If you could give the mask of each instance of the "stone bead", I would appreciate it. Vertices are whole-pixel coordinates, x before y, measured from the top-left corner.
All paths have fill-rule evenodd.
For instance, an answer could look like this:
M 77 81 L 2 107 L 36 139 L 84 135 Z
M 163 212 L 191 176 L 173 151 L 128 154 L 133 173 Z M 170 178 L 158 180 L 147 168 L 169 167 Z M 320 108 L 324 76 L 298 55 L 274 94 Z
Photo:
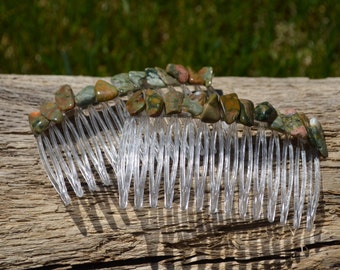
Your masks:
M 295 110 L 291 109 L 287 111 L 286 110 L 285 114 L 279 114 L 276 119 L 272 122 L 271 127 L 271 128 L 280 132 L 284 132 L 296 137 L 306 138 L 307 136 L 307 131 L 305 125 L 301 119 L 300 115 L 295 111 Z
M 253 102 L 249 100 L 245 99 L 239 99 L 240 105 L 239 123 L 240 123 L 246 126 L 253 126 L 254 124 L 254 114 L 255 108 Z
M 293 137 L 297 137 L 306 138 L 307 136 L 307 131 L 305 127 L 304 126 L 300 126 L 296 128 L 291 131 L 290 133 Z
M 164 96 L 165 109 L 165 113 L 168 115 L 173 114 L 177 114 L 181 112 L 182 108 L 182 104 L 184 96 L 184 94 L 180 92 L 175 91 L 172 87 Z
M 127 73 L 119 73 L 121 74 L 114 75 L 111 79 L 111 83 L 118 89 L 119 93 L 119 95 L 125 95 L 129 92 L 133 91 L 135 89 L 135 85 L 130 81 L 129 74 Z
M 204 79 L 202 75 L 197 72 L 197 73 L 190 68 L 188 68 L 189 76 L 189 83 L 191 84 L 200 85 L 204 85 Z
M 300 126 L 295 129 L 291 131 L 291 135 L 294 137 L 308 138 L 308 133 L 307 129 L 309 125 L 309 120 L 305 114 L 297 112 L 298 115 L 301 122 L 301 126 Z
M 204 106 L 204 105 L 206 102 L 207 97 L 207 93 L 204 91 L 196 91 L 190 95 L 190 97 L 192 100 L 196 100 L 197 101 L 199 105 Z
M 285 124 L 282 117 L 280 116 L 282 115 L 278 115 L 273 122 L 272 122 L 270 127 L 275 130 L 279 131 L 280 132 L 285 132 Z
M 204 84 L 207 88 L 208 87 L 212 85 L 213 73 L 213 68 L 211 67 L 205 67 L 201 68 L 198 72 L 203 78 L 204 82 Z
M 180 83 L 173 77 L 167 74 L 167 73 L 164 69 L 157 67 L 155 67 L 156 70 L 158 75 L 165 84 L 169 86 L 169 85 L 176 86 L 180 85 Z
M 144 71 L 130 71 L 128 74 L 130 80 L 135 86 L 135 88 L 142 88 L 145 83 L 146 77 L 146 72 Z
M 296 110 L 295 108 L 289 108 L 285 110 L 283 114 L 288 116 L 291 115 L 292 115 L 298 112 Z
M 202 114 L 200 116 L 202 122 L 209 123 L 214 123 L 220 120 L 221 118 L 220 105 L 219 101 L 219 97 L 218 95 L 214 93 L 215 94 L 210 95 L 207 102 L 204 106 Z
M 126 108 L 127 110 L 130 114 L 132 116 L 136 115 L 142 111 L 145 107 L 145 101 L 142 90 L 139 90 L 132 94 L 132 96 L 127 100 L 126 104 Z
M 146 75 L 146 81 L 147 85 L 151 88 L 161 88 L 166 86 L 162 79 L 160 78 L 156 69 L 154 68 L 147 68 L 145 69 Z
M 96 97 L 94 87 L 95 86 L 89 85 L 85 87 L 79 92 L 75 95 L 75 102 L 77 106 L 82 107 L 86 107 L 95 103 L 96 101 Z
M 193 70 L 189 68 L 189 83 L 192 84 L 204 85 L 207 87 L 211 86 L 213 77 L 213 68 L 211 67 L 202 67 L 197 73 L 193 71 Z
M 55 93 L 55 101 L 61 111 L 67 111 L 73 109 L 75 105 L 75 99 L 74 94 L 70 85 L 62 85 Z
M 321 125 L 317 119 L 315 118 L 311 118 L 310 121 L 310 126 L 311 127 L 307 128 L 308 134 L 308 138 L 311 145 L 317 148 L 322 157 L 328 157 L 328 152 L 326 143 L 323 130 Z
M 43 116 L 50 121 L 52 121 L 56 123 L 61 123 L 63 118 L 63 114 L 62 113 L 59 109 L 57 104 L 53 102 L 45 102 L 47 103 L 43 103 L 40 107 L 40 111 Z
M 183 112 L 187 112 L 194 116 L 200 115 L 203 111 L 203 106 L 201 106 L 197 100 L 191 98 L 191 96 L 187 96 L 183 98 L 182 109 Z
M 172 76 L 177 79 L 178 82 L 183 84 L 188 82 L 189 78 L 189 73 L 187 69 L 181 65 L 173 64 L 168 64 L 165 69 L 166 72 Z
M 94 88 L 96 99 L 97 102 L 103 102 L 111 100 L 118 96 L 118 91 L 116 87 L 107 82 L 103 80 L 98 80 L 95 85 Z
M 40 134 L 47 129 L 49 125 L 49 121 L 43 116 L 41 114 L 39 111 L 34 111 L 36 112 L 31 112 L 29 115 L 29 121 L 30 127 L 33 133 L 38 134 Z
M 270 124 L 275 120 L 278 115 L 277 112 L 272 105 L 268 102 L 262 102 L 255 107 L 255 120 L 263 122 L 266 122 Z
M 240 102 L 238 98 L 237 94 L 233 93 L 229 94 L 223 95 L 220 97 L 220 101 L 222 109 L 222 117 L 224 121 L 228 124 L 230 124 L 234 122 L 238 119 L 240 112 Z
M 200 115 L 203 111 L 203 107 L 206 102 L 206 96 L 207 96 L 206 92 L 202 91 L 197 91 L 188 96 L 183 99 L 182 110 L 184 112 L 189 112 L 192 116 L 196 116 Z
M 155 117 L 159 116 L 162 112 L 164 107 L 164 102 L 162 98 L 159 94 L 152 90 L 149 89 L 145 91 L 145 95 L 146 111 L 147 115 L 151 117 Z
M 310 122 L 308 118 L 304 113 L 298 112 L 300 119 L 306 128 L 306 130 L 308 126 L 309 128 Z
M 178 80 L 179 83 L 184 84 L 188 82 L 189 78 L 189 74 L 187 70 L 184 66 L 176 64 L 170 64 L 172 63 L 168 64 L 166 68 L 166 72 Z

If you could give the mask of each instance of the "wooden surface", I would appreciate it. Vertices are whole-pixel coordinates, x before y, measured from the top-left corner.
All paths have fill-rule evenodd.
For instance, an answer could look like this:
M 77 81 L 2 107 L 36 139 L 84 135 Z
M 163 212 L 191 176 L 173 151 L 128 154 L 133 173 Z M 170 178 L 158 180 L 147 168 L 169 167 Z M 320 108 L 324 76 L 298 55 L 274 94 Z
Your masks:
M 67 83 L 71 84 L 76 92 L 86 85 L 94 82 L 97 78 L 83 77 L 0 75 L 0 268 L 21 269 L 47 267 L 43 269 L 63 269 L 72 268 L 102 269 L 114 267 L 118 269 L 171 269 L 175 268 L 194 269 L 220 268 L 225 269 L 340 269 L 340 169 L 340 142 L 339 138 L 340 102 L 340 78 L 331 78 L 319 80 L 310 80 L 306 78 L 241 78 L 227 77 L 214 79 L 214 87 L 229 91 L 233 90 L 238 93 L 239 97 L 251 99 L 256 103 L 267 100 L 281 110 L 290 107 L 296 107 L 310 116 L 316 116 L 323 125 L 329 150 L 329 158 L 321 161 L 322 173 L 322 192 L 314 229 L 310 233 L 304 229 L 305 221 L 300 229 L 294 230 L 291 225 L 281 226 L 277 221 L 270 225 L 266 220 L 252 221 L 234 220 L 228 223 L 222 214 L 211 216 L 207 210 L 198 214 L 191 211 L 183 212 L 178 209 L 178 200 L 172 210 L 146 208 L 136 211 L 130 206 L 125 210 L 119 210 L 117 200 L 117 193 L 111 188 L 105 188 L 100 185 L 100 190 L 92 194 L 86 190 L 84 198 L 78 199 L 71 191 L 72 205 L 65 207 L 52 187 L 41 165 L 34 137 L 31 133 L 27 121 L 27 114 L 38 107 L 44 101 L 52 100 L 54 91 L 62 84 Z

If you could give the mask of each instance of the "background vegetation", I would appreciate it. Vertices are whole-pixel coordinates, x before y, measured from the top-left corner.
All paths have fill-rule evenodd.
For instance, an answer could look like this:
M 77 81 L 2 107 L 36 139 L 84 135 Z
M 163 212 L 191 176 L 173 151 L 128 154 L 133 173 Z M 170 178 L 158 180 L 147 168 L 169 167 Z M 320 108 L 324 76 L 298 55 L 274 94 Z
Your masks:
M 192 1 L 176 0 L 172 1 L 86 0 L 39 0 L 33 1 L 1 0 L 0 8 L 0 73 L 51 74 L 62 74 L 108 76 L 119 72 L 142 69 L 148 66 L 157 66 L 164 67 L 168 62 L 181 63 L 197 69 L 204 65 L 212 65 L 217 76 L 273 76 L 277 77 L 296 76 L 306 76 L 315 78 L 331 76 L 340 76 L 340 41 L 339 37 L 340 21 L 340 2 L 336 0 L 264 0 L 242 1 L 236 0 L 222 1 Z

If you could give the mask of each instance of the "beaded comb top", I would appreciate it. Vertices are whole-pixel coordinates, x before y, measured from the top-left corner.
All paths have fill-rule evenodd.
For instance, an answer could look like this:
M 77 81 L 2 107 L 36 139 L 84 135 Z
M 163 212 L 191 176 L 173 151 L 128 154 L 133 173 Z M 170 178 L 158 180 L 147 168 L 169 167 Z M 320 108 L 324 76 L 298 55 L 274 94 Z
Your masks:
M 93 85 L 86 86 L 75 95 L 69 85 L 63 85 L 55 92 L 55 101 L 42 104 L 39 110 L 29 114 L 29 123 L 37 141 L 40 156 L 49 178 L 65 204 L 69 204 L 70 200 L 64 180 L 65 176 L 78 197 L 84 196 L 78 175 L 80 171 L 91 192 L 96 190 L 93 168 L 106 186 L 111 182 L 106 163 L 110 164 L 117 178 L 120 207 L 127 207 L 130 182 L 134 181 L 134 201 L 136 209 L 142 207 L 146 179 L 149 178 L 149 194 L 151 207 L 157 207 L 161 178 L 164 184 L 164 206 L 170 208 L 173 202 L 176 179 L 180 178 L 180 204 L 182 209 L 188 209 L 191 184 L 194 182 L 196 209 L 202 211 L 206 187 L 210 188 L 210 208 L 213 213 L 218 211 L 220 189 L 224 186 L 224 211 L 231 218 L 234 205 L 234 193 L 238 191 L 240 217 L 246 217 L 249 207 L 253 208 L 253 217 L 259 220 L 263 207 L 264 196 L 268 198 L 267 215 L 269 221 L 274 221 L 277 204 L 281 209 L 281 222 L 286 223 L 292 194 L 294 190 L 294 227 L 299 227 L 305 202 L 307 202 L 307 229 L 311 228 L 315 215 L 320 189 L 319 155 L 326 158 L 328 154 L 322 127 L 316 118 L 308 119 L 306 115 L 293 109 L 280 113 L 267 101 L 256 105 L 248 99 L 240 99 L 236 93 L 225 94 L 213 87 L 213 68 L 205 67 L 196 72 L 176 64 L 168 64 L 165 70 L 158 67 L 114 75 L 110 82 L 99 80 Z M 244 126 L 240 140 L 237 124 Z M 257 131 L 255 140 L 253 131 Z
M 279 113 L 269 102 L 262 102 L 255 107 L 252 101 L 245 99 L 239 99 L 236 93 L 226 94 L 221 95 L 219 91 L 215 90 L 212 85 L 213 75 L 213 67 L 204 67 L 196 73 L 190 69 L 177 64 L 168 64 L 165 70 L 157 67 L 153 68 L 147 68 L 143 71 L 132 71 L 115 75 L 111 79 L 111 84 L 103 80 L 98 80 L 94 86 L 85 86 L 75 97 L 70 85 L 63 85 L 55 94 L 55 101 L 42 104 L 39 111 L 32 112 L 29 116 L 30 126 L 34 134 L 39 134 L 47 130 L 50 124 L 60 124 L 65 114 L 76 106 L 83 108 L 130 94 L 129 98 L 126 103 L 126 108 L 131 116 L 139 115 L 144 110 L 149 117 L 157 117 L 163 114 L 168 115 L 178 114 L 189 115 L 206 123 L 214 123 L 221 120 L 229 124 L 236 122 L 248 126 L 253 126 L 256 122 L 265 123 L 267 127 L 281 133 L 286 133 L 294 137 L 300 137 L 311 146 L 317 149 L 321 156 L 327 157 L 328 153 L 321 125 L 316 118 L 308 119 L 304 113 L 290 109 L 283 113 Z M 192 94 L 186 86 L 187 84 L 197 86 L 206 86 L 206 91 L 199 87 Z M 168 86 L 169 91 L 162 95 L 157 90 Z M 182 88 L 182 93 L 175 90 L 174 85 Z

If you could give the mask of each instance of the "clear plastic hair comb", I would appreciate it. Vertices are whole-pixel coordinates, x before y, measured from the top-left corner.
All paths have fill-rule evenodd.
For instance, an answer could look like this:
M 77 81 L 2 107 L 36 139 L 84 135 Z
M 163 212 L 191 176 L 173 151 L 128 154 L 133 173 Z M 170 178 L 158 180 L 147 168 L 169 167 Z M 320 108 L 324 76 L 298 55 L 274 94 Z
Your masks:
M 205 67 L 196 73 L 180 65 L 170 64 L 165 68 L 147 68 L 143 71 L 132 71 L 113 76 L 110 83 L 99 79 L 94 86 L 87 86 L 75 95 L 69 85 L 64 85 L 55 93 L 55 101 L 42 104 L 39 111 L 29 114 L 29 122 L 36 139 L 42 163 L 52 184 L 66 206 L 70 203 L 69 185 L 77 197 L 83 197 L 86 184 L 90 191 L 96 191 L 98 182 L 118 188 L 119 204 L 123 209 L 128 206 L 129 196 L 133 196 L 134 208 L 141 208 L 147 203 L 152 207 L 159 207 L 160 197 L 164 197 L 164 207 L 171 208 L 178 195 L 180 208 L 184 210 L 193 207 L 198 211 L 203 211 L 208 205 L 211 213 L 224 211 L 227 217 L 252 218 L 256 220 L 265 217 L 272 223 L 279 215 L 281 223 L 286 224 L 289 213 L 293 213 L 293 226 L 298 228 L 304 214 L 308 230 L 312 228 L 319 199 L 321 180 L 319 156 L 327 157 L 327 149 L 321 125 L 315 118 L 309 120 L 305 114 L 291 109 L 281 114 L 267 101 L 256 106 L 249 100 L 240 98 L 234 93 L 226 94 L 212 87 L 213 72 L 211 67 Z

